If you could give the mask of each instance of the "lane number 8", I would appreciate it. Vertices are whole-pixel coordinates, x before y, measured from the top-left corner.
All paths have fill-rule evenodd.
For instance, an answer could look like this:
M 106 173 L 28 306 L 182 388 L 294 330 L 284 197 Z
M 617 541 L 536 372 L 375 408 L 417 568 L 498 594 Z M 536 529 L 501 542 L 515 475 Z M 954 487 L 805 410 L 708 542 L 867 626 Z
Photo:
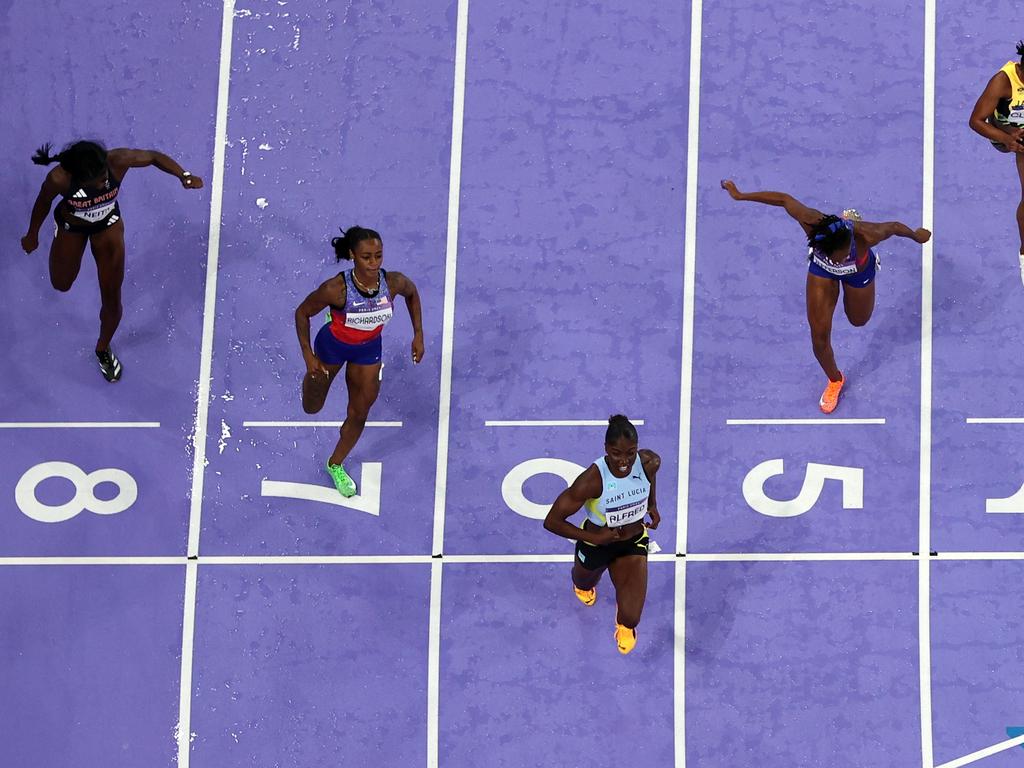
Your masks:
M 106 515 L 118 514 L 130 508 L 137 499 L 138 492 L 136 480 L 124 470 L 113 468 L 100 469 L 87 473 L 75 464 L 61 461 L 39 463 L 27 470 L 19 480 L 15 489 L 15 500 L 20 510 L 28 517 L 39 522 L 50 523 L 64 522 L 87 510 L 95 514 Z M 66 479 L 75 486 L 75 493 L 72 499 L 63 504 L 55 505 L 45 504 L 39 501 L 36 495 L 37 486 L 45 480 L 54 477 Z M 98 499 L 95 494 L 96 485 L 109 481 L 117 486 L 118 492 L 114 498 L 107 500 Z

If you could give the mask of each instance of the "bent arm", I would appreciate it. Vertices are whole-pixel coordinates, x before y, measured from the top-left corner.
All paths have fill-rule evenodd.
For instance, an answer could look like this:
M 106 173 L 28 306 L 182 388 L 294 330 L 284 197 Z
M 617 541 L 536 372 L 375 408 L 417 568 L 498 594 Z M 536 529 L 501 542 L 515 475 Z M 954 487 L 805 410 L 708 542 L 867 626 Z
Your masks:
M 342 291 L 345 284 L 337 277 L 326 281 L 304 299 L 296 309 L 295 314 L 295 325 L 298 339 L 303 356 L 307 361 L 314 356 L 310 340 L 310 319 L 333 303 L 337 306 L 344 306 L 344 296 L 339 303 L 337 297 L 340 282 Z
M 393 295 L 402 295 L 405 299 L 413 329 L 415 335 L 422 336 L 422 325 L 420 296 L 414 282 L 403 274 L 398 272 L 388 272 L 389 288 Z
M 639 453 L 644 471 L 650 484 L 650 491 L 648 499 L 648 509 L 652 509 L 657 510 L 656 491 L 656 475 L 661 463 L 660 455 L 648 449 L 641 449 Z
M 121 178 L 129 168 L 136 168 L 154 166 L 166 173 L 176 177 L 181 180 L 185 180 L 184 169 L 173 158 L 156 150 L 147 150 L 123 148 L 109 150 L 108 159 L 111 166 Z
M 37 237 L 40 228 L 50 211 L 54 199 L 60 192 L 60 186 L 54 178 L 54 172 L 50 171 L 45 178 L 34 204 L 30 216 L 30 220 L 27 235 L 31 237 Z
M 568 539 L 596 543 L 595 534 L 568 522 L 568 518 L 577 513 L 588 499 L 595 498 L 601 493 L 602 485 L 599 472 L 595 466 L 591 465 L 564 491 L 558 496 L 545 518 L 543 525 L 546 530 Z
M 1007 143 L 1007 134 L 1003 131 L 987 122 L 987 118 L 993 114 L 1001 98 L 1008 98 L 1012 94 L 1009 79 L 1005 73 L 1000 71 L 993 76 L 976 102 L 969 119 L 969 126 L 977 133 L 993 142 L 1002 143 Z

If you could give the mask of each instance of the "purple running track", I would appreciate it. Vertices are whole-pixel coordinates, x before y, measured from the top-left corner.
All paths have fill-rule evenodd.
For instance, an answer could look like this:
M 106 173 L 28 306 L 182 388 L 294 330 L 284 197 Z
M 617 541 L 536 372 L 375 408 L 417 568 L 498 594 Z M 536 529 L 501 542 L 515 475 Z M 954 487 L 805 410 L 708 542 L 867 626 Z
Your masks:
M 885 424 L 727 426 L 726 419 L 814 419 L 824 379 L 812 357 L 803 306 L 805 260 L 800 229 L 779 210 L 729 201 L 718 180 L 732 176 L 742 189 L 783 189 L 822 209 L 921 223 L 925 3 L 898 8 L 853 0 L 703 8 L 699 156 L 687 155 L 690 5 L 473 1 L 469 17 L 446 486 L 435 495 L 457 4 L 390 3 L 300 4 L 258 0 L 235 8 L 195 615 L 189 765 L 422 764 L 430 759 L 429 651 L 433 581 L 438 639 L 437 755 L 442 766 L 576 764 L 854 766 L 921 765 L 918 550 L 922 476 L 930 489 L 931 548 L 946 552 L 1024 551 L 1017 514 L 985 512 L 988 500 L 1011 499 L 1024 480 L 1017 425 L 966 424 L 967 417 L 1016 417 L 1021 280 L 1015 264 L 1013 163 L 965 127 L 970 108 L 988 77 L 1013 54 L 1004 23 L 1018 12 L 1010 2 L 941 4 L 937 28 L 934 258 L 929 421 L 921 422 L 923 250 L 906 239 L 883 243 L 875 317 L 862 329 L 836 314 L 834 347 L 849 382 L 835 418 L 885 419 Z M 122 194 L 128 252 L 124 320 L 115 341 L 126 378 L 112 388 L 93 369 L 98 298 L 90 262 L 69 294 L 53 294 L 46 275 L 49 223 L 34 255 L 15 249 L 43 172 L 27 161 L 37 144 L 94 135 L 114 146 L 157 146 L 211 180 L 222 5 L 101 2 L 63 10 L 60 28 L 39 6 L 17 0 L 0 17 L 0 59 L 9 80 L 0 97 L 16 209 L 0 230 L 11 254 L 0 294 L 9 357 L 0 413 L 2 422 L 160 422 L 142 429 L 0 429 L 0 572 L 1 739 L 18 764 L 174 765 L 180 677 L 183 591 L 211 188 L 193 194 L 154 170 L 131 171 Z M 408 273 L 423 295 L 427 358 L 414 367 L 404 305 L 385 333 L 383 390 L 370 419 L 402 426 L 368 427 L 348 464 L 365 488 L 381 473 L 375 512 L 266 494 L 265 480 L 328 487 L 322 465 L 335 440 L 335 426 L 246 426 L 247 422 L 341 421 L 346 405 L 341 381 L 318 416 L 301 413 L 293 308 L 336 270 L 328 243 L 337 228 L 357 223 L 383 232 L 386 267 Z M 642 421 L 640 442 L 665 458 L 657 489 L 663 520 L 637 649 L 624 660 L 614 651 L 612 587 L 605 578 L 593 609 L 580 607 L 568 587 L 569 562 L 529 562 L 571 553 L 571 544 L 543 532 L 536 514 L 601 450 L 601 426 L 486 426 L 487 421 L 603 419 L 619 410 Z M 934 766 L 1006 739 L 1006 727 L 1021 726 L 1021 562 L 933 560 L 929 566 Z M 130 473 L 139 495 L 126 512 L 45 523 L 26 515 L 14 491 L 28 470 L 51 460 Z M 845 507 L 840 482 L 828 479 L 808 511 L 782 519 L 755 511 L 741 490 L 752 468 L 778 458 L 786 471 L 760 486 L 767 501 L 797 497 L 809 462 L 863 470 L 863 505 Z M 680 412 L 686 174 L 698 162 L 692 398 Z M 696 554 L 901 553 L 904 562 L 701 562 Z M 390 556 L 389 564 L 278 564 L 276 556 Z M 674 674 L 685 663 L 686 752 L 676 754 Z M 65 564 L 79 556 L 171 556 L 165 566 Z M 677 489 L 680 418 L 692 427 L 687 498 Z M 70 482 L 48 477 L 33 490 L 40 506 L 67 502 Z M 430 566 L 436 498 L 444 498 L 444 556 Z M 1009 768 L 1023 758 L 1012 749 L 984 761 Z M 64 565 L 25 565 L 39 555 L 63 559 Z M 690 559 L 671 558 L 679 538 Z

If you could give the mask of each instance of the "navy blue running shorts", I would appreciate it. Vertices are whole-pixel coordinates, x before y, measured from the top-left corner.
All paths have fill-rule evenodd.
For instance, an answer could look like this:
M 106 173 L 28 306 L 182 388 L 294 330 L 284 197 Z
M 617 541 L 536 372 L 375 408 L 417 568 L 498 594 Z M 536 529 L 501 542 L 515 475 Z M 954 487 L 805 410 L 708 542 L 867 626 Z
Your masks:
M 357 365 L 375 365 L 381 363 L 382 351 L 382 335 L 361 344 L 349 344 L 339 341 L 331 332 L 329 323 L 321 327 L 314 340 L 314 353 L 320 361 L 328 365 L 342 365 L 346 363 Z

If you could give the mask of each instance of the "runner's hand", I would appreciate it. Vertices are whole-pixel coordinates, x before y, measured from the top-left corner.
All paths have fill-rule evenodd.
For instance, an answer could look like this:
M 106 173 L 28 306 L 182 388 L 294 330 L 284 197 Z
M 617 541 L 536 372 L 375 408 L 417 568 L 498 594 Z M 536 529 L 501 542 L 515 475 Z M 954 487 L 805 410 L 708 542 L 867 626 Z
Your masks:
M 1006 133 L 1010 140 L 1003 145 L 1015 152 L 1024 152 L 1024 128 L 1013 127 L 1006 130 Z
M 587 532 L 591 534 L 591 540 L 586 543 L 596 546 L 603 546 L 614 542 L 620 540 L 620 530 L 616 528 L 601 527 Z
M 414 336 L 411 347 L 412 358 L 414 362 L 418 364 L 422 360 L 424 352 L 424 346 L 422 333 L 416 333 Z
M 189 189 L 198 189 L 203 188 L 204 184 L 203 180 L 200 176 L 192 175 L 179 177 L 183 187 Z
M 648 513 L 650 517 L 651 521 L 646 527 L 652 530 L 657 529 L 660 523 L 661 518 L 659 512 L 654 508 L 648 508 Z
M 732 180 L 722 180 L 720 183 L 722 188 L 726 190 L 734 200 L 739 200 L 740 192 Z
M 307 368 L 307 374 L 317 377 L 322 376 L 327 376 L 329 372 L 321 361 L 313 354 L 305 356 L 305 360 Z
M 923 244 L 929 241 L 932 233 L 928 230 L 923 228 L 918 228 L 914 233 L 914 239 L 918 244 Z
M 26 254 L 32 253 L 38 246 L 38 235 L 28 234 L 21 239 L 21 245 Z

